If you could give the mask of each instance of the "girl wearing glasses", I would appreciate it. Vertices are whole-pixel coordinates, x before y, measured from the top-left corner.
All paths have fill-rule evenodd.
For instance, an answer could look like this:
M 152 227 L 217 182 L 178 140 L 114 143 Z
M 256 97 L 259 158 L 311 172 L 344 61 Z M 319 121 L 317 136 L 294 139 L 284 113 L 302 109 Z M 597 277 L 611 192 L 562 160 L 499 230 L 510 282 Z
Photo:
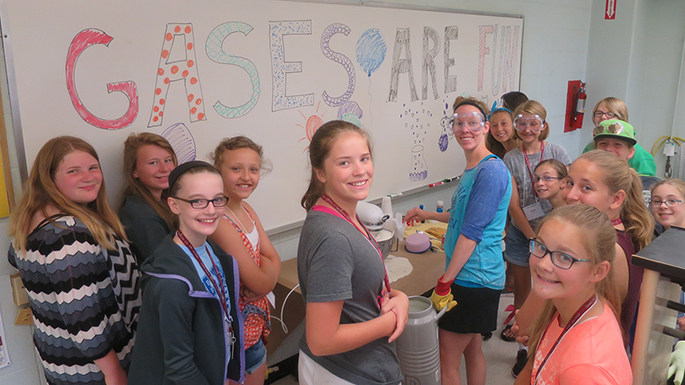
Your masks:
M 549 201 L 553 208 L 557 208 L 566 204 L 565 199 L 565 193 L 564 188 L 566 184 L 566 178 L 568 174 L 567 166 L 555 159 L 542 160 L 535 168 L 534 177 L 534 187 L 537 194 L 541 199 L 545 199 Z
M 504 161 L 513 177 L 515 187 L 509 208 L 512 221 L 505 238 L 506 248 L 504 255 L 506 259 L 510 264 L 513 277 L 514 309 L 520 309 L 530 292 L 530 271 L 528 267 L 528 240 L 536 235 L 533 230 L 542 218 L 552 210 L 552 205 L 548 200 L 540 198 L 534 188 L 534 170 L 538 163 L 546 159 L 555 159 L 566 165 L 572 163 L 564 147 L 545 141 L 549 134 L 550 129 L 546 119 L 546 110 L 538 101 L 529 100 L 518 107 L 514 113 L 515 136 L 520 139 L 522 143 L 520 147 L 512 150 L 505 155 Z M 516 363 L 511 372 L 515 377 L 525 364 L 527 355 L 525 346 L 519 345 Z M 508 337 L 510 326 L 506 326 L 502 333 L 503 338 Z
M 145 273 L 145 294 L 141 309 L 138 339 L 129 376 L 129 384 L 138 385 L 177 383 L 223 385 L 227 379 L 239 382 L 244 380 L 244 364 L 243 331 L 237 296 L 239 282 L 237 265 L 233 258 L 206 238 L 216 230 L 227 199 L 223 194 L 223 183 L 220 173 L 210 164 L 200 161 L 191 161 L 178 166 L 169 175 L 169 207 L 179 218 L 179 230 L 165 238 L 156 250 L 143 264 L 142 269 Z
M 169 209 L 166 202 L 169 186 L 168 179 L 169 173 L 177 166 L 177 158 L 172 147 L 166 139 L 158 134 L 146 133 L 131 134 L 124 143 L 124 169 L 125 185 L 123 190 L 124 200 L 119 212 L 119 216 L 130 240 L 133 253 L 140 265 L 153 252 L 163 239 L 177 227 L 177 218 Z
M 616 233 L 607 215 L 596 208 L 588 205 L 575 205 L 558 208 L 541 221 L 536 238 L 529 242 L 531 274 L 533 278 L 533 292 L 545 301 L 542 310 L 538 315 L 532 329 L 530 359 L 515 384 L 579 384 L 583 383 L 632 384 L 632 375 L 629 361 L 622 343 L 621 331 L 617 318 L 621 308 L 621 302 L 614 279 L 614 245 L 616 241 Z
M 655 184 L 652 189 L 651 202 L 651 207 L 655 220 L 664 227 L 664 231 L 672 226 L 685 227 L 685 199 L 685 182 L 679 179 L 666 179 Z
M 614 97 L 608 97 L 599 101 L 595 106 L 593 110 L 593 122 L 595 127 L 599 125 L 602 121 L 613 119 L 618 119 L 628 123 L 629 116 L 627 106 L 622 100 Z M 628 159 L 628 164 L 637 171 L 640 176 L 649 176 L 654 177 L 656 174 L 656 165 L 653 156 L 641 146 L 636 143 L 634 147 L 634 153 L 630 159 Z M 596 149 L 594 140 L 586 146 L 583 153 Z
M 250 139 L 243 136 L 236 136 L 222 141 L 214 151 L 213 156 L 214 165 L 221 173 L 224 185 L 224 193 L 229 199 L 220 217 L 218 228 L 210 238 L 236 259 L 240 271 L 241 293 L 239 299 L 245 330 L 246 385 L 263 384 L 266 370 L 266 348 L 264 344 L 270 331 L 270 306 L 266 296 L 275 286 L 280 270 L 280 257 L 266 234 L 259 218 L 253 208 L 245 201 L 256 189 L 263 171 L 271 171 L 264 163 L 262 148 Z
M 407 218 L 419 220 L 433 219 L 448 223 L 444 247 L 446 254 L 446 271 L 439 279 L 430 299 L 438 310 L 448 306 L 448 311 L 438 320 L 442 384 L 460 384 L 460 363 L 463 355 L 470 385 L 483 385 L 486 381 L 486 364 L 482 349 L 482 334 L 497 330 L 497 317 L 500 294 L 505 282 L 504 263 L 502 257 L 501 240 L 512 190 L 511 176 L 502 161 L 491 153 L 485 146 L 485 135 L 491 128 L 486 120 L 487 108 L 483 103 L 472 98 L 458 97 L 454 104 L 455 108 L 452 120 L 452 130 L 466 157 L 466 169 L 463 173 L 459 185 L 452 198 L 451 210 L 447 213 L 427 212 L 414 207 L 407 214 Z
M 140 273 L 128 245 L 123 227 L 108 202 L 98 156 L 93 147 L 81 139 L 69 136 L 61 136 L 49 140 L 38 152 L 20 202 L 11 215 L 10 235 L 14 237 L 8 253 L 9 263 L 18 269 L 27 292 L 34 317 L 34 344 L 40 356 L 48 384 L 125 384 L 135 338 L 138 311 L 140 306 Z
M 582 155 L 574 161 L 569 170 L 567 203 L 572 204 L 582 203 L 592 205 L 608 215 L 617 233 L 616 259 L 613 265 L 619 290 L 624 299 L 620 320 L 623 328 L 626 347 L 632 340 L 631 328 L 634 322 L 642 279 L 643 269 L 630 263 L 632 256 L 643 248 L 653 239 L 654 221 L 644 203 L 642 195 L 642 183 L 636 172 L 620 159 L 608 151 L 594 150 Z

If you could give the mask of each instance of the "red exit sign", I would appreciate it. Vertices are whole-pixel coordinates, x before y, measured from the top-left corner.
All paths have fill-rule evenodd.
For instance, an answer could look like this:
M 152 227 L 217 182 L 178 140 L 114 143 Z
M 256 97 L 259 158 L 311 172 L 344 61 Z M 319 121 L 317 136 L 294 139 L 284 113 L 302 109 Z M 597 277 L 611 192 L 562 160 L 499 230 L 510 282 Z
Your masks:
M 616 1 L 618 0 L 606 0 L 606 3 L 604 13 L 605 20 L 614 20 L 616 15 Z

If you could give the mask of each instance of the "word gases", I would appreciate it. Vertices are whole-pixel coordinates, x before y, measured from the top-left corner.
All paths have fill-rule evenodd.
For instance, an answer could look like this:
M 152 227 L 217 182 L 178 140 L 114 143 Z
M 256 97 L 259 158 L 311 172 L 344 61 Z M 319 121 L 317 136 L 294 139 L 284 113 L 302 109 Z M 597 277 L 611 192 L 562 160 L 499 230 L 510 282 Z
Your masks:
M 150 55 L 156 55 L 155 82 L 147 127 L 162 126 L 171 84 L 180 83 L 184 86 L 173 90 L 184 90 L 190 123 L 206 120 L 209 108 L 203 94 L 201 72 L 198 59 L 207 59 L 216 65 L 225 65 L 239 67 L 249 79 L 251 93 L 245 96 L 243 105 L 230 106 L 220 100 L 211 100 L 211 112 L 227 119 L 235 119 L 249 114 L 259 102 L 262 91 L 262 83 L 258 67 L 267 67 L 266 63 L 256 63 L 248 58 L 235 55 L 225 51 L 225 41 L 236 36 L 246 38 L 255 32 L 253 26 L 241 21 L 231 21 L 219 25 L 210 32 L 203 44 L 198 45 L 193 23 L 168 23 L 165 27 L 159 52 Z M 387 103 L 397 103 L 401 78 L 406 78 L 409 101 L 435 99 L 457 90 L 457 64 L 453 45 L 459 38 L 459 26 L 445 26 L 441 33 L 429 26 L 424 26 L 422 31 L 420 65 L 421 71 L 420 96 L 416 86 L 410 28 L 396 28 L 390 62 Z M 319 40 L 321 55 L 344 69 L 346 85 L 342 94 L 334 95 L 324 88 L 319 97 L 329 107 L 345 106 L 350 101 L 356 89 L 358 67 L 369 78 L 384 64 L 389 48 L 381 31 L 376 28 L 369 28 L 358 34 L 344 23 L 332 23 L 323 30 Z M 113 82 L 106 85 L 108 93 L 121 92 L 128 98 L 128 107 L 116 119 L 104 119 L 91 113 L 80 99 L 75 82 L 78 59 L 92 45 L 103 45 L 109 48 L 114 38 L 100 29 L 90 28 L 78 32 L 69 45 L 65 69 L 68 95 L 78 115 L 89 124 L 102 129 L 120 129 L 131 125 L 140 113 L 140 98 L 137 83 L 132 80 Z M 287 94 L 287 75 L 303 72 L 303 61 L 286 61 L 286 36 L 289 44 L 298 44 L 297 36 L 312 35 L 312 20 L 268 21 L 268 41 L 271 76 L 271 110 L 275 112 L 315 105 L 315 92 L 293 95 Z M 481 25 L 479 29 L 479 55 L 467 60 L 478 60 L 478 92 L 483 89 L 486 64 L 490 61 L 493 95 L 513 89 L 516 83 L 515 75 L 520 33 L 520 26 Z M 356 39 L 356 50 L 350 55 L 334 50 L 330 43 L 333 38 Z

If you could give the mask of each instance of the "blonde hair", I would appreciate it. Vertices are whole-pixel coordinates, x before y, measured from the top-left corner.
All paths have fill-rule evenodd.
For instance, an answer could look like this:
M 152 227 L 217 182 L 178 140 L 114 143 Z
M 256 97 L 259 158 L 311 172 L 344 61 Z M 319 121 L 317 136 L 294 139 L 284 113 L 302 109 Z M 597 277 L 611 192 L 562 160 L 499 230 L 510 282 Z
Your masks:
M 124 161 L 123 168 L 125 180 L 125 185 L 123 189 L 124 201 L 128 195 L 134 195 L 143 199 L 164 220 L 171 229 L 177 228 L 178 224 L 178 217 L 172 213 L 166 202 L 167 190 L 163 191 L 161 199 L 156 199 L 139 178 L 133 177 L 137 167 L 138 157 L 138 151 L 143 147 L 147 145 L 153 145 L 161 148 L 167 151 L 171 155 L 174 166 L 178 165 L 177 157 L 170 143 L 162 136 L 152 133 L 143 132 L 138 134 L 134 133 L 127 138 L 124 144 Z
M 642 194 L 643 186 L 640 178 L 636 171 L 625 162 L 610 152 L 599 150 L 593 150 L 578 157 L 576 161 L 582 159 L 592 163 L 602 172 L 602 181 L 609 191 L 614 194 L 622 190 L 626 195 L 621 208 L 620 217 L 635 247 L 635 252 L 639 251 L 652 241 L 654 228 L 654 221 L 645 204 Z
M 262 177 L 272 171 L 272 167 L 271 163 L 263 158 L 263 147 L 252 140 L 244 136 L 235 136 L 235 137 L 223 139 L 213 152 L 209 156 L 213 161 L 213 166 L 219 169 L 224 160 L 226 151 L 247 148 L 256 152 L 260 159 L 260 167 L 262 171 Z
M 651 187 L 651 193 L 653 194 L 657 187 L 664 185 L 669 185 L 677 189 L 682 196 L 685 197 L 685 181 L 678 179 L 672 178 L 668 178 L 670 179 L 665 179 L 658 182 Z
M 583 249 L 586 253 L 586 259 L 590 259 L 592 268 L 607 260 L 612 266 L 606 276 L 595 285 L 595 293 L 607 302 L 616 317 L 620 317 L 622 300 L 615 281 L 613 265 L 615 256 L 615 244 L 617 240 L 616 232 L 607 215 L 593 206 L 581 204 L 563 206 L 556 209 L 542 220 L 538 226 L 536 233 L 538 234 L 545 224 L 551 221 L 557 221 L 573 225 L 577 228 L 581 235 Z M 531 327 L 529 357 L 534 357 L 536 350 L 539 345 L 542 334 L 554 317 L 557 311 L 551 300 L 547 300 Z
M 372 144 L 369 135 L 363 130 L 352 123 L 340 120 L 336 120 L 325 123 L 319 127 L 312 137 L 308 150 L 311 169 L 310 183 L 307 190 L 301 200 L 301 206 L 309 211 L 324 192 L 324 185 L 317 179 L 316 170 L 324 169 L 324 162 L 328 157 L 335 141 L 340 135 L 346 132 L 352 132 L 361 135 L 366 141 L 370 153 L 372 154 Z
M 97 154 L 93 147 L 82 139 L 70 136 L 60 136 L 50 140 L 39 150 L 28 178 L 24 185 L 24 190 L 19 204 L 10 219 L 10 236 L 14 238 L 14 246 L 17 251 L 26 251 L 26 240 L 33 228 L 30 227 L 34 215 L 40 211 L 52 224 L 56 223 L 47 214 L 46 207 L 51 204 L 60 212 L 74 216 L 86 226 L 93 236 L 98 244 L 110 250 L 115 250 L 115 240 L 112 232 L 121 239 L 127 240 L 124 229 L 117 216 L 111 208 L 107 200 L 104 178 L 102 182 L 97 197 L 94 201 L 82 206 L 74 202 L 62 193 L 55 184 L 55 172 L 66 156 L 75 151 L 83 151 L 94 157 L 99 162 Z
M 618 116 L 616 118 L 625 122 L 628 122 L 629 115 L 627 105 L 620 99 L 613 97 L 606 97 L 598 102 L 593 109 L 592 114 L 594 120 L 594 115 L 597 111 L 599 107 L 602 103 L 606 106 L 609 111 L 607 111 L 613 113 Z
M 485 141 L 486 147 L 492 153 L 502 159 L 507 152 L 507 150 L 504 145 L 495 139 L 492 133 L 492 129 L 491 128 L 486 135 Z M 491 113 L 489 120 L 491 121 L 494 116 L 498 114 L 505 114 L 510 117 L 511 121 L 512 131 L 512 135 L 508 141 L 512 144 L 511 148 L 517 148 L 520 144 L 520 139 L 514 134 L 515 130 L 513 126 L 513 118 L 510 112 L 504 109 L 498 109 Z
M 534 100 L 528 100 L 522 104 L 517 107 L 513 114 L 514 119 L 520 114 L 524 114 L 537 115 L 541 118 L 546 125 L 544 129 L 541 130 L 539 138 L 540 141 L 544 141 L 548 137 L 550 129 L 549 124 L 546 119 L 546 110 L 542 104 Z M 517 139 L 521 139 L 518 135 L 518 131 L 514 129 L 514 135 Z

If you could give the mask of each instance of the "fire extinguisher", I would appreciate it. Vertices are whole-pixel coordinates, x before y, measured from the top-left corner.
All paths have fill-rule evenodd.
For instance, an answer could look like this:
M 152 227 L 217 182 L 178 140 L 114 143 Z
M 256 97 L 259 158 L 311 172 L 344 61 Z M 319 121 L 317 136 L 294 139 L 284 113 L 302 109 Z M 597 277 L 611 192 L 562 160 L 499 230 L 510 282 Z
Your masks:
M 586 83 L 581 82 L 580 86 L 577 90 L 576 107 L 573 116 L 573 121 L 571 125 L 573 129 L 581 129 L 582 127 L 583 119 L 587 96 L 586 91 Z

